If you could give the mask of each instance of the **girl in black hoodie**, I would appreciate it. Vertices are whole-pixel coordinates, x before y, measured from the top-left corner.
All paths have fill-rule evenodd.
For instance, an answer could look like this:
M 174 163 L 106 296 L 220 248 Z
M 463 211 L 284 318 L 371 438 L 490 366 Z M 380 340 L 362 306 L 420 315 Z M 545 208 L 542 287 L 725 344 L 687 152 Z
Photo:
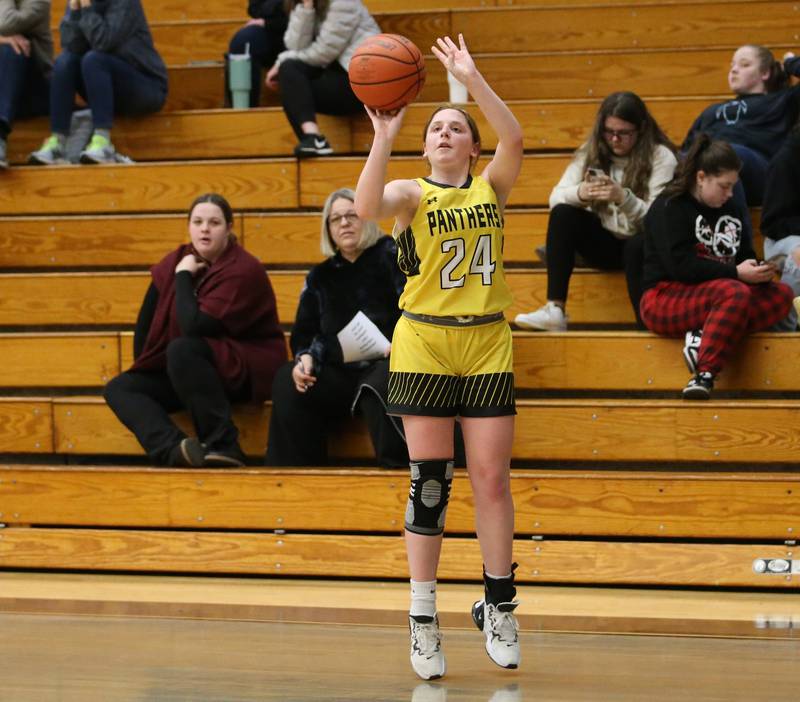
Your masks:
M 749 238 L 743 234 L 743 210 L 731 198 L 742 163 L 731 145 L 702 134 L 692 145 L 675 179 L 654 202 L 645 218 L 644 294 L 640 306 L 642 321 L 652 332 L 668 336 L 679 336 L 693 330 L 700 336 L 699 348 L 692 350 L 687 341 L 684 356 L 693 375 L 682 392 L 685 399 L 709 399 L 715 380 L 739 342 L 745 334 L 769 328 L 785 317 L 790 310 L 793 294 L 788 285 L 771 281 L 777 271 L 772 264 L 757 261 Z

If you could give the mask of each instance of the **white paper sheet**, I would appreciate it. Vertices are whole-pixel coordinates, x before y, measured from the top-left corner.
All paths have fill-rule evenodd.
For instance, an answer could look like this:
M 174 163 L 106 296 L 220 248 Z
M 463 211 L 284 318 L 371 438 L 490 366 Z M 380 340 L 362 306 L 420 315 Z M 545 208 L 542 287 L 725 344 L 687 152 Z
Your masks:
M 363 312 L 359 311 L 353 318 L 337 335 L 342 349 L 344 362 L 350 362 L 380 358 L 385 356 L 390 347 L 390 343 L 378 328 Z

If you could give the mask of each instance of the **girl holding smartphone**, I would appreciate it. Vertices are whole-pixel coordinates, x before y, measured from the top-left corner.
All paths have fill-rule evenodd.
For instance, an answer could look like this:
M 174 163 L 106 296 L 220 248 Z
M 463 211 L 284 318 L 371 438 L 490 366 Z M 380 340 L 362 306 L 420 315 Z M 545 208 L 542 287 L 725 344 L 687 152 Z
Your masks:
M 625 266 L 624 253 L 629 240 L 641 230 L 642 220 L 649 206 L 671 179 L 677 163 L 672 145 L 638 96 L 629 92 L 617 92 L 606 97 L 599 108 L 589 140 L 579 148 L 550 197 L 550 213 L 546 243 L 546 261 L 548 276 L 546 304 L 537 310 L 517 315 L 515 323 L 523 329 L 554 331 L 566 331 L 568 320 L 566 305 L 570 277 L 575 266 L 575 258 L 578 253 L 593 267 L 617 271 Z M 632 304 L 637 310 L 640 293 L 640 266 L 625 267 Z

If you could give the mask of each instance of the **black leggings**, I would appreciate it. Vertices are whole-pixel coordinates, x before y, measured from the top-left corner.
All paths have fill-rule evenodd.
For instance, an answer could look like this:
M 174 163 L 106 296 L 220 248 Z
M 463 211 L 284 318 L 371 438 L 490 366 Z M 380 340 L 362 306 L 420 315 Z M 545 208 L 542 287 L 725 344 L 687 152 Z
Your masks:
M 240 402 L 249 399 L 248 386 L 236 391 L 227 390 L 215 366 L 211 348 L 202 338 L 182 337 L 170 342 L 167 348 L 167 368 L 163 371 L 127 371 L 111 380 L 105 387 L 104 396 L 109 406 L 123 424 L 131 430 L 155 465 L 169 465 L 171 453 L 186 435 L 174 423 L 168 414 L 185 408 L 189 411 L 199 439 L 211 450 L 227 451 L 238 446 L 238 431 L 231 419 L 231 401 Z
M 284 111 L 298 139 L 302 138 L 301 125 L 305 122 L 316 122 L 316 113 L 335 115 L 348 115 L 362 112 L 363 106 L 350 87 L 347 71 L 336 61 L 325 68 L 308 65 L 299 60 L 292 59 L 281 62 L 279 69 L 279 81 Z
M 562 203 L 551 210 L 548 225 L 546 244 L 548 280 L 547 287 L 547 299 L 567 302 L 569 283 L 575 264 L 575 254 L 579 253 L 592 266 L 605 270 L 625 270 L 629 296 L 638 322 L 639 318 L 638 307 L 642 292 L 643 247 L 641 235 L 625 239 L 618 238 L 603 226 L 598 216 L 594 212 Z
M 329 429 L 337 426 L 340 420 L 350 414 L 351 407 L 358 393 L 357 411 L 363 416 L 370 434 L 378 463 L 386 467 L 403 467 L 408 465 L 407 447 L 399 429 L 400 423 L 386 414 L 385 398 L 388 392 L 388 360 L 380 360 L 361 370 L 348 368 L 341 365 L 326 365 L 309 391 L 300 394 L 296 389 L 292 377 L 293 361 L 279 368 L 274 380 L 272 392 L 273 403 L 266 460 L 268 466 L 322 466 L 328 463 L 327 445 Z

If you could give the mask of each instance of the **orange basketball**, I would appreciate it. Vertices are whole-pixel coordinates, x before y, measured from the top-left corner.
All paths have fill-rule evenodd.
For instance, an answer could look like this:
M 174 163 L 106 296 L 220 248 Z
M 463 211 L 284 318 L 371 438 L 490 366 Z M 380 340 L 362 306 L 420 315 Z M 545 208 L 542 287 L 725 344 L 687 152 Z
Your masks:
M 415 44 L 404 36 L 393 34 L 378 34 L 370 37 L 360 44 L 352 56 L 348 71 L 350 84 L 357 97 L 370 108 L 383 111 L 392 111 L 400 108 L 414 100 L 424 85 L 426 74 L 423 56 Z

